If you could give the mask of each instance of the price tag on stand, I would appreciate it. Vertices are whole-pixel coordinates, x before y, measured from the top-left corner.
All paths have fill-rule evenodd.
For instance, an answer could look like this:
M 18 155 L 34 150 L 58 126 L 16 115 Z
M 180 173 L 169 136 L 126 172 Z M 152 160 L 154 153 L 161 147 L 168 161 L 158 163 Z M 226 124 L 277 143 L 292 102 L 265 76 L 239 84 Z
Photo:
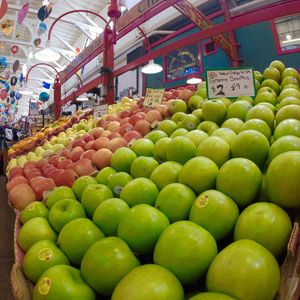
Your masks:
M 94 118 L 98 118 L 104 115 L 105 114 L 107 114 L 108 110 L 108 105 L 106 104 L 102 105 L 98 105 L 93 107 L 93 114 Z
M 208 69 L 206 72 L 206 80 L 208 99 L 217 98 L 222 98 L 224 97 L 229 98 L 233 98 L 241 96 L 246 96 L 255 97 L 255 82 L 253 68 L 225 68 L 223 69 Z
M 165 89 L 157 89 L 147 88 L 146 91 L 145 100 L 144 98 L 144 103 L 143 105 L 147 107 L 154 107 L 162 102 Z

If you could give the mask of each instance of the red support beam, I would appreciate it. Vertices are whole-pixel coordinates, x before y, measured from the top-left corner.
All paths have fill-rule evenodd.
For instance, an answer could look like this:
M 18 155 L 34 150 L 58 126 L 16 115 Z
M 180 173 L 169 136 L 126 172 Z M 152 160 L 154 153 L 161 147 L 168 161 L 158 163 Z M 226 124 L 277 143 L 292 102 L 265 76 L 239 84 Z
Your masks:
M 266 21 L 271 19 L 293 14 L 300 12 L 300 0 L 287 0 L 267 7 L 263 7 L 248 13 L 237 16 L 228 21 L 215 25 L 209 29 L 205 30 L 189 35 L 189 37 L 176 41 L 176 42 L 156 50 L 152 51 L 146 55 L 135 60 L 125 66 L 118 69 L 113 72 L 113 76 L 116 77 L 145 63 L 152 59 L 159 57 L 167 53 L 186 46 L 200 41 L 201 40 L 226 32 L 239 28 L 251 25 L 257 23 Z
M 61 104 L 62 106 L 61 97 L 61 85 L 59 75 L 57 75 L 54 82 L 54 110 L 55 120 L 57 120 L 60 118 L 61 110 Z

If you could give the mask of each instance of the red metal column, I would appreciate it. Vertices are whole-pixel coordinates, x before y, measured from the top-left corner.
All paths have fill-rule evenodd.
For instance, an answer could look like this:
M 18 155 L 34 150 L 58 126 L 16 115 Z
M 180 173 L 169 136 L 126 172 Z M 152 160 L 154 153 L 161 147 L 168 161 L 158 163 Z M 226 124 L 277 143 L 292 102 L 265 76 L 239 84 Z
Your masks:
M 54 108 L 55 120 L 58 120 L 60 118 L 61 112 L 61 85 L 59 76 L 57 76 L 55 77 L 54 86 Z
M 239 44 L 237 44 L 235 34 L 233 30 L 229 31 L 228 32 L 228 38 L 233 47 L 232 48 L 233 57 L 232 62 L 232 67 L 239 67 L 240 63 L 239 57 L 238 54 L 238 48 Z M 231 19 L 230 11 L 229 10 L 227 0 L 220 0 L 221 5 L 224 12 L 225 21 L 230 21 Z

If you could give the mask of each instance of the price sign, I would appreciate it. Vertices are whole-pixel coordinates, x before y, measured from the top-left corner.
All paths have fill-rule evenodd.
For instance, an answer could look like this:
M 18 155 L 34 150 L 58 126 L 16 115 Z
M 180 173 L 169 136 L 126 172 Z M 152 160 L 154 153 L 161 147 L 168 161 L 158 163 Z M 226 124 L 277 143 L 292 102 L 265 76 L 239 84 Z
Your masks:
M 206 80 L 208 99 L 216 98 L 220 98 L 224 97 L 229 98 L 233 98 L 241 96 L 248 96 L 255 97 L 255 83 L 253 69 L 251 68 L 230 68 L 226 69 L 210 69 L 206 71 Z
M 147 88 L 146 91 L 145 100 L 144 98 L 144 103 L 143 105 L 147 107 L 154 107 L 159 104 L 161 104 L 163 97 L 165 89 L 157 89 Z
M 107 114 L 108 109 L 108 105 L 106 104 L 102 105 L 98 105 L 93 107 L 94 110 L 93 113 L 94 118 L 97 118 L 103 116 L 105 114 Z

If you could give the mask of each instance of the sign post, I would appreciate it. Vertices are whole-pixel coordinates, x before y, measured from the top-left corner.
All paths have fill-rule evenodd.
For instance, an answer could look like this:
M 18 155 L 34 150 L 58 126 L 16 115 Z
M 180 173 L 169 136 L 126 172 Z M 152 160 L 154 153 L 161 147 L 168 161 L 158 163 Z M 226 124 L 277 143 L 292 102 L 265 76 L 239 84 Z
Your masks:
M 224 98 L 222 97 L 231 98 L 235 98 L 241 96 L 246 96 L 255 97 L 255 82 L 253 68 L 225 68 L 223 69 L 210 69 L 206 70 L 206 83 L 207 89 L 208 99 L 217 98 Z
M 165 89 L 157 89 L 147 88 L 146 91 L 145 100 L 144 98 L 144 103 L 143 105 L 147 107 L 154 107 L 159 104 L 161 104 L 163 97 Z

